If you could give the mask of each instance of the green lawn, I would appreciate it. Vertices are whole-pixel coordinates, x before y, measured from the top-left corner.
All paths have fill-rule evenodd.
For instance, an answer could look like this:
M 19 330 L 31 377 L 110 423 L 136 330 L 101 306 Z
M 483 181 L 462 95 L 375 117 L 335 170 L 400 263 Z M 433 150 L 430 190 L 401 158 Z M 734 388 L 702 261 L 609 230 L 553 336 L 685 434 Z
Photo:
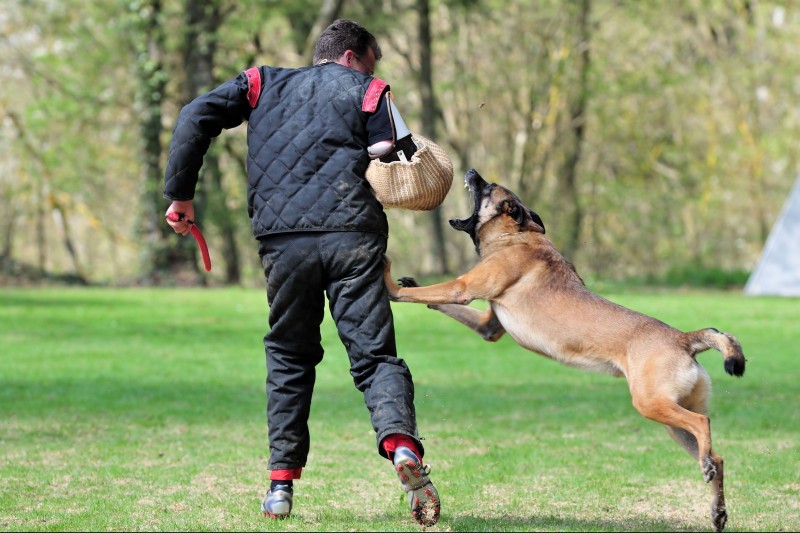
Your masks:
M 348 374 L 347 359 L 329 319 L 324 324 L 325 361 L 320 365 L 311 422 L 312 452 L 302 480 L 296 483 L 294 516 L 282 522 L 267 520 L 257 510 L 266 485 L 267 438 L 264 393 L 265 369 L 262 339 L 267 324 L 265 294 L 259 289 L 55 289 L 5 290 L 0 291 L 0 529 L 13 531 L 196 530 L 257 531 L 420 531 L 409 515 L 389 463 L 377 455 L 367 411 Z M 442 519 L 434 531 L 710 531 L 710 492 L 696 464 L 655 423 L 645 420 L 632 408 L 624 380 L 567 368 L 517 347 L 510 338 L 488 344 L 449 318 L 417 304 L 394 304 L 398 344 L 415 377 L 419 425 L 443 504 Z M 738 335 L 748 359 L 747 373 L 739 380 L 724 373 L 721 355 L 712 350 L 698 357 L 715 381 L 711 412 L 715 450 L 725 458 L 729 531 L 800 531 L 800 374 L 800 299 L 747 298 L 724 292 L 615 291 L 604 296 L 686 330 L 712 326 Z

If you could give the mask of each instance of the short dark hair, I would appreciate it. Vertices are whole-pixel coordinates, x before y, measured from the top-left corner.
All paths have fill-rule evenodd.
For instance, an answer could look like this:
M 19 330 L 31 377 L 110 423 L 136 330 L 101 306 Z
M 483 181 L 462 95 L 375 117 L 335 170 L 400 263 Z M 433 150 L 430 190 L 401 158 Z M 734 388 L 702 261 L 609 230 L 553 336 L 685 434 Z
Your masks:
M 376 61 L 381 59 L 382 53 L 375 37 L 361 25 L 351 20 L 343 19 L 338 19 L 328 26 L 322 33 L 316 43 L 313 59 L 313 64 L 318 64 L 324 60 L 335 61 L 348 49 L 353 50 L 358 56 L 366 54 L 368 49 L 372 48 Z

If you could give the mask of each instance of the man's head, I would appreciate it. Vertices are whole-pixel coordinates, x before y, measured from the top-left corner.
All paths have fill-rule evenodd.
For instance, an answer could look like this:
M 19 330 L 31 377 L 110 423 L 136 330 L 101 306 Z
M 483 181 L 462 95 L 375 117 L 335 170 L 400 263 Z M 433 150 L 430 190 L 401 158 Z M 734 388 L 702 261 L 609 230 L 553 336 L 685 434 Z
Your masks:
M 325 62 L 335 62 L 364 73 L 373 75 L 376 62 L 382 58 L 381 50 L 374 36 L 361 25 L 351 20 L 341 19 L 335 21 L 323 31 L 316 43 L 313 59 L 313 64 L 319 64 Z

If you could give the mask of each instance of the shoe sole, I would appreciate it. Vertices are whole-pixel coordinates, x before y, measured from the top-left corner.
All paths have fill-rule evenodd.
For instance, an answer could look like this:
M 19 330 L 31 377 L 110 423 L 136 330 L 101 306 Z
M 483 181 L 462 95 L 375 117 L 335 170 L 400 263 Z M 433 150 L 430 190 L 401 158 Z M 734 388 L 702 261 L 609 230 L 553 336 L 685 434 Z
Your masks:
M 396 465 L 397 474 L 404 486 L 410 487 L 409 493 L 409 501 L 412 515 L 417 522 L 424 526 L 433 526 L 438 522 L 441 508 L 438 492 L 428 478 L 427 483 L 419 463 L 411 459 L 403 461 Z

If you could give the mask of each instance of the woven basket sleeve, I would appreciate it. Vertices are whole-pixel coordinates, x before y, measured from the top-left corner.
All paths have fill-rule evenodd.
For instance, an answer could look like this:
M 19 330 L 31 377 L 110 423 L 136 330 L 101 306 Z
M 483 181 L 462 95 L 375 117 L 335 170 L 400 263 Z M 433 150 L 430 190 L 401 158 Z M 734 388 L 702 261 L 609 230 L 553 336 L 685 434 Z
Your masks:
M 384 163 L 374 159 L 367 168 L 366 177 L 377 198 L 385 208 L 393 208 L 428 211 L 442 204 L 449 191 L 453 181 L 453 164 L 442 148 L 427 138 L 413 134 L 413 139 L 419 148 L 412 157 L 410 162 L 399 162 Z

